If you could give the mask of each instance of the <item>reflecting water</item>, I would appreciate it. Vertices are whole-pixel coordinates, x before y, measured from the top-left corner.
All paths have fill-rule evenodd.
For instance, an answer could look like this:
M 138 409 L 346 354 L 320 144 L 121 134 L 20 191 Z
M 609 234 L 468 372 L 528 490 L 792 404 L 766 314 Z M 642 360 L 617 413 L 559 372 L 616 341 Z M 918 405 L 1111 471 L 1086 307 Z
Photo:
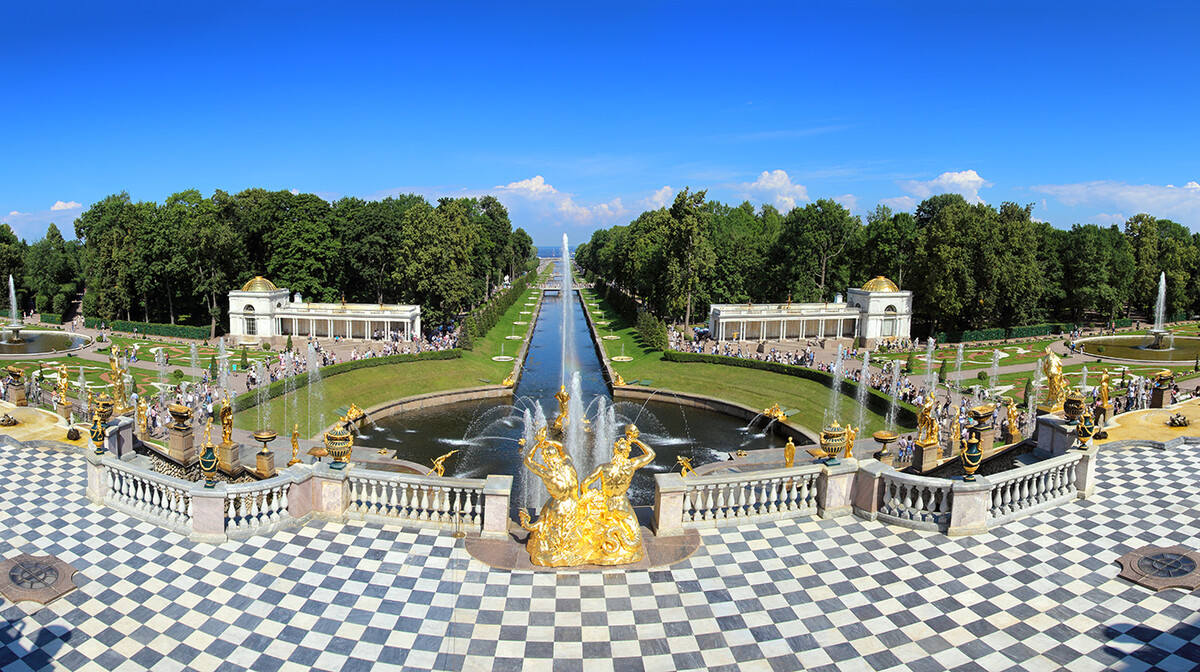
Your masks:
M 8 342 L 9 334 L 5 329 L 3 335 L 4 341 L 0 341 L 0 354 L 33 354 L 67 350 L 81 346 L 87 342 L 86 337 L 59 332 L 24 330 L 20 332 L 21 342 Z

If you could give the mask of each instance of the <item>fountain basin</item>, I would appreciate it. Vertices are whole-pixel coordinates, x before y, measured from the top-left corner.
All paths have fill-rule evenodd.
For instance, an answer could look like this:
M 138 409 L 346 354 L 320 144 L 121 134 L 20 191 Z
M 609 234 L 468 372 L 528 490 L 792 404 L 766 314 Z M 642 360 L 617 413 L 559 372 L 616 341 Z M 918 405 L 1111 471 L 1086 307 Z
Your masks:
M 628 362 L 633 360 L 633 357 L 629 356 L 622 355 L 618 356 L 610 357 L 611 361 L 620 362 Z
M 523 340 L 523 336 L 511 335 L 510 335 L 505 337 L 506 340 Z
M 492 359 L 493 361 L 504 362 L 509 362 L 514 360 L 514 357 L 510 356 L 502 355 L 500 356 L 493 356 Z
M 602 338 L 607 341 L 617 341 L 621 340 L 621 336 L 614 336 L 610 334 L 607 336 L 603 336 L 599 337 Z
M 58 331 L 45 331 L 24 328 L 24 325 L 18 325 L 17 339 L 0 341 L 0 356 L 10 355 L 15 356 L 60 352 L 76 349 L 85 345 L 90 342 L 90 338 L 83 335 L 66 333 Z M 12 325 L 3 327 L 3 331 L 10 333 Z
M 1077 342 L 1087 355 L 1107 359 L 1144 361 L 1165 363 L 1169 362 L 1192 363 L 1200 353 L 1200 338 L 1176 336 L 1170 340 L 1171 347 L 1152 348 L 1155 339 L 1153 335 L 1134 335 L 1130 336 L 1110 336 L 1086 338 Z M 1159 340 L 1163 346 L 1169 343 Z

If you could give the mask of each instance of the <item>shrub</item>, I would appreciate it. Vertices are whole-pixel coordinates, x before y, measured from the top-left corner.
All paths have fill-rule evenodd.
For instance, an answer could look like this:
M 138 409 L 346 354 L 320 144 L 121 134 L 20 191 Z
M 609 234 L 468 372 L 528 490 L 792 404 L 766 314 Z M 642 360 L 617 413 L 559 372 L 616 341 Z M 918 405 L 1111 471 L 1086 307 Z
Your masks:
M 249 368 L 249 361 L 247 351 L 244 345 L 241 351 L 241 356 L 240 360 L 239 365 L 242 370 L 245 370 Z
M 459 334 L 459 346 L 466 351 L 472 351 L 474 346 L 474 340 L 476 324 L 473 318 L 468 316 L 461 327 Z
M 271 344 L 267 342 L 263 342 L 261 345 L 261 349 L 265 351 L 270 351 L 271 349 Z
M 183 338 L 197 340 L 209 339 L 210 331 L 209 327 L 203 327 L 149 323 L 120 320 L 107 321 L 96 317 L 86 317 L 84 321 L 85 328 L 98 328 L 102 323 L 107 325 L 112 331 L 132 333 L 136 327 L 138 333 L 173 338 Z
M 653 350 L 667 351 L 668 343 L 666 325 L 648 312 L 643 310 L 638 313 L 636 325 L 637 334 L 645 346 Z
M 905 362 L 905 371 L 910 373 L 914 370 L 915 362 L 915 356 L 913 352 L 909 352 Z
M 61 317 L 66 311 L 68 303 L 68 296 L 64 293 L 59 293 L 54 296 L 51 307 L 51 312 Z
M 215 381 L 217 376 L 218 371 L 216 359 L 215 360 L 215 354 L 210 357 L 208 368 L 210 381 Z
M 1024 389 L 1024 394 L 1023 396 L 1026 401 L 1028 401 L 1032 398 L 1033 392 L 1033 380 L 1029 378 L 1026 382 Z
M 939 383 L 945 383 L 947 379 L 948 361 L 946 360 L 942 360 L 938 370 L 938 377 Z
M 43 323 L 61 325 L 62 323 L 61 315 L 53 313 L 42 313 L 40 318 Z
M 292 351 L 293 345 L 292 336 L 289 334 L 287 338 L 285 347 L 288 352 Z M 264 346 L 266 345 L 264 342 Z
M 174 380 L 178 382 L 182 380 L 185 376 L 184 372 L 180 369 L 175 369 L 171 375 Z
M 1106 349 L 1104 345 L 1097 345 L 1096 349 L 1098 353 L 1104 353 Z

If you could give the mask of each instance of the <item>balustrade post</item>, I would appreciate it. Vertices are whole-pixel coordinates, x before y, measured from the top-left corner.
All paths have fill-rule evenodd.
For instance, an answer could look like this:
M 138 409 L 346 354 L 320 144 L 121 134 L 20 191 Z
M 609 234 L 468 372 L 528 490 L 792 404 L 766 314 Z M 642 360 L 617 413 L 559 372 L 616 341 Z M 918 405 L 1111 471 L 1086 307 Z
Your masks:
M 507 538 L 510 519 L 510 505 L 513 477 L 506 475 L 488 475 L 483 490 L 484 502 L 482 538 L 503 539 Z
M 343 522 L 348 520 L 347 511 L 351 499 L 349 475 L 354 466 L 353 464 L 343 469 L 336 470 L 324 463 L 313 465 L 311 512 L 315 517 Z
M 1081 452 L 1082 456 L 1075 469 L 1075 480 L 1074 485 L 1076 489 L 1078 498 L 1086 499 L 1094 494 L 1096 481 L 1096 468 L 1099 455 L 1099 448 L 1094 444 Z
M 103 505 L 108 491 L 108 478 L 107 467 L 103 464 L 103 455 L 97 455 L 92 451 L 86 451 L 85 455 L 87 462 L 87 477 L 86 496 L 92 504 Z
M 189 538 L 193 541 L 212 543 L 222 543 L 228 539 L 225 524 L 225 514 L 224 509 L 227 492 L 227 485 L 223 482 L 219 482 L 211 489 L 204 488 L 202 483 L 195 484 L 190 491 L 192 499 L 192 533 Z M 230 516 L 237 515 L 231 503 Z
M 667 472 L 655 474 L 654 534 L 658 537 L 680 536 L 684 534 L 683 521 L 683 505 L 684 497 L 687 487 L 683 478 L 677 473 Z
M 853 486 L 853 512 L 856 516 L 869 520 L 876 520 L 879 510 L 883 504 L 884 496 L 884 482 L 882 477 L 885 472 L 894 471 L 893 467 L 886 465 L 875 459 L 868 458 L 859 460 L 859 468 L 855 475 L 855 480 Z
M 985 477 L 979 476 L 974 482 L 954 481 L 952 485 L 952 493 L 949 504 L 950 512 L 950 521 L 947 536 L 964 536 L 986 532 L 988 528 L 988 517 L 992 501 L 992 483 Z
M 818 477 L 818 506 L 819 514 L 822 519 L 827 519 L 851 514 L 853 510 L 853 496 L 855 477 L 858 468 L 858 461 L 852 458 L 844 458 L 841 462 L 833 466 L 824 465 Z

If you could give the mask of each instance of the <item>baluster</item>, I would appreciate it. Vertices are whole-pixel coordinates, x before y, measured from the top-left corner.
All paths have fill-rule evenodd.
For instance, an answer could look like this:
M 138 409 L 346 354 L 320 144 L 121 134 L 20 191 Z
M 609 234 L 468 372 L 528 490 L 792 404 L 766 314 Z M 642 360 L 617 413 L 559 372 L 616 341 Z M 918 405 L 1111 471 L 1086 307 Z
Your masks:
M 776 513 L 779 511 L 777 487 L 778 483 L 776 479 L 769 479 L 765 485 L 766 509 L 766 513 Z
M 913 501 L 914 490 L 912 486 L 908 484 L 903 484 L 904 500 L 904 510 L 909 520 L 914 519 L 913 511 L 914 499 Z
M 750 498 L 747 491 L 752 486 L 748 483 L 741 483 L 736 486 L 736 507 L 733 517 L 739 517 L 744 515 L 748 510 L 750 506 Z M 734 499 L 734 493 L 731 492 L 731 500 Z
M 420 508 L 419 519 L 425 521 L 430 520 L 429 501 L 429 486 L 422 486 L 420 492 Z
M 373 480 L 371 482 L 371 512 L 378 515 L 384 515 L 384 507 L 383 498 L 385 495 L 386 491 L 385 489 L 382 496 L 380 492 L 379 488 L 386 488 L 386 484 Z
M 438 486 L 435 494 L 437 503 L 437 522 L 444 522 L 452 520 L 451 513 L 451 508 L 449 498 L 450 494 L 449 489 L 443 486 Z
M 713 486 L 715 489 L 715 496 L 714 517 L 717 519 L 723 519 L 731 517 L 736 517 L 736 512 L 732 510 L 734 507 L 734 493 L 727 488 L 724 484 L 718 484 Z
M 398 517 L 403 518 L 407 518 L 410 501 L 410 488 L 406 485 L 400 485 L 400 507 L 397 513 Z
M 390 482 L 388 487 L 389 501 L 389 507 L 387 513 L 389 516 L 394 517 L 398 515 L 398 511 L 397 510 L 399 505 L 398 492 L 400 484 L 396 482 Z
M 246 494 L 240 494 L 237 499 L 238 507 L 238 514 L 239 518 L 237 527 L 243 529 L 249 527 L 249 505 Z
M 184 514 L 185 504 L 183 500 L 183 491 L 174 488 L 171 492 L 172 495 L 171 500 L 172 519 L 175 524 L 182 526 L 186 521 Z
M 115 470 L 108 468 L 106 472 L 107 485 L 106 490 L 106 495 L 111 494 L 112 498 L 119 500 L 117 496 Z
M 186 496 L 186 521 L 191 521 L 193 516 L 193 512 L 192 507 L 193 501 L 190 496 Z
M 692 487 L 685 490 L 684 499 L 683 522 L 695 522 L 697 519 L 696 498 L 695 491 Z
M 459 492 L 457 488 L 450 488 L 446 494 L 448 501 L 448 509 L 450 513 L 449 521 L 452 522 L 459 516 L 458 496 Z
M 700 506 L 702 513 L 702 520 L 706 521 L 713 519 L 712 502 L 713 495 L 711 491 L 712 486 L 704 485 L 699 487 Z

